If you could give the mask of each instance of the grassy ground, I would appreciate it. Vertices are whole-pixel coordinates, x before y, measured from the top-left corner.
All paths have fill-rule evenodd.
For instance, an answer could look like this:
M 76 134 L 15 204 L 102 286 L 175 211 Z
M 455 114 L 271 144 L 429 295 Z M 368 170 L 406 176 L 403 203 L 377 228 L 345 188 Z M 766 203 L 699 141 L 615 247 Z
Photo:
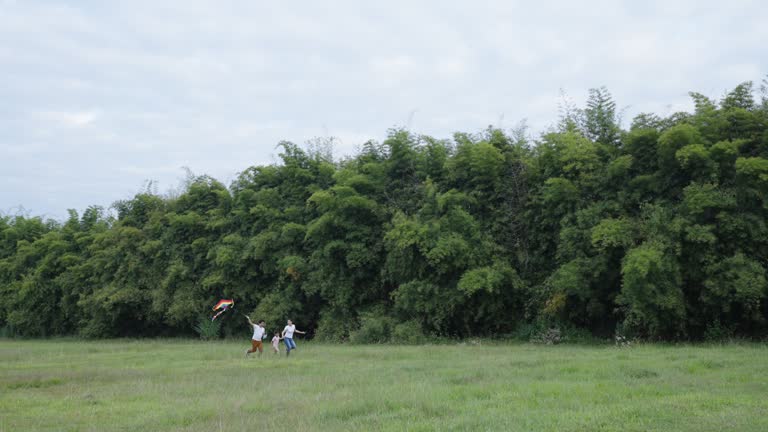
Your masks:
M 341 346 L 299 342 L 299 349 L 288 359 L 265 354 L 262 359 L 243 359 L 247 341 L 214 343 L 190 341 L 0 341 L 0 431 L 303 431 L 362 430 L 639 431 L 768 431 L 768 347 L 760 344 L 698 347 L 645 345 L 619 349 L 613 347 L 506 345 L 384 346 Z

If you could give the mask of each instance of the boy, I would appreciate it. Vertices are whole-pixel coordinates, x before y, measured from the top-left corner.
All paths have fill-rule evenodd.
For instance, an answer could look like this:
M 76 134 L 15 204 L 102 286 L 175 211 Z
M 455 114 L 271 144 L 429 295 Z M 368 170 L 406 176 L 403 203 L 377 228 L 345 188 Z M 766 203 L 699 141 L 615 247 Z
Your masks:
M 258 350 L 259 354 L 258 356 L 260 357 L 263 351 L 262 340 L 265 334 L 265 320 L 260 320 L 258 324 L 254 324 L 250 319 L 250 317 L 246 316 L 249 323 L 253 328 L 254 332 L 252 338 L 252 348 L 246 351 L 245 355 L 247 359 L 250 354 Z
M 282 336 L 284 340 L 286 347 L 286 356 L 289 356 L 292 349 L 296 349 L 296 345 L 293 339 L 293 333 L 306 334 L 305 332 L 296 329 L 292 321 L 293 320 L 288 319 L 285 327 L 282 332 Z

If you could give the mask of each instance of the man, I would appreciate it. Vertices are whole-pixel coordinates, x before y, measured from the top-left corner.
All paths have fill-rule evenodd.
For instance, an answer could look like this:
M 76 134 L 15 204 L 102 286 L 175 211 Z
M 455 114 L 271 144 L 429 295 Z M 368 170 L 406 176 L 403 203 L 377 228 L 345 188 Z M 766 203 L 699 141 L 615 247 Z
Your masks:
M 265 334 L 265 320 L 260 320 L 258 324 L 254 324 L 250 319 L 250 317 L 246 316 L 249 323 L 253 328 L 254 333 L 252 337 L 252 348 L 246 351 L 245 355 L 247 359 L 250 354 L 256 352 L 258 349 L 259 355 L 258 353 L 259 358 L 263 352 L 263 346 L 262 341 Z
M 303 334 L 307 334 L 303 331 L 297 330 L 291 319 L 289 319 L 285 327 L 282 332 L 282 336 L 284 340 L 286 347 L 286 356 L 290 355 L 291 350 L 296 349 L 296 345 L 293 339 L 294 333 Z

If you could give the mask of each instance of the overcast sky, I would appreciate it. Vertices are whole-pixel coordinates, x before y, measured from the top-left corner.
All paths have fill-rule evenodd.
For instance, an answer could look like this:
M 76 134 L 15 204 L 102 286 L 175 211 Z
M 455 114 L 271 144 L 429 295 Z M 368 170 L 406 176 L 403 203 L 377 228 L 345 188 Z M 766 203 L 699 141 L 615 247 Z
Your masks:
M 197 174 L 209 174 L 228 184 L 243 168 L 275 161 L 275 146 L 281 139 L 300 143 L 317 136 L 337 136 L 336 155 L 349 154 L 366 139 L 383 139 L 388 128 L 409 124 L 412 131 L 446 138 L 456 131 L 475 132 L 491 124 L 509 129 L 524 118 L 535 132 L 557 121 L 560 88 L 581 104 L 588 88 L 606 85 L 630 118 L 640 110 L 665 114 L 690 107 L 686 92 L 693 90 L 718 98 L 728 89 L 745 80 L 759 81 L 768 71 L 768 3 L 761 1 L 424 1 L 200 1 L 190 0 L 72 1 L 0 0 L 0 212 L 15 214 L 21 205 L 31 214 L 64 219 L 68 207 L 80 211 L 93 204 L 106 206 L 137 193 L 146 179 L 158 181 L 160 192 L 178 185 L 185 165 Z

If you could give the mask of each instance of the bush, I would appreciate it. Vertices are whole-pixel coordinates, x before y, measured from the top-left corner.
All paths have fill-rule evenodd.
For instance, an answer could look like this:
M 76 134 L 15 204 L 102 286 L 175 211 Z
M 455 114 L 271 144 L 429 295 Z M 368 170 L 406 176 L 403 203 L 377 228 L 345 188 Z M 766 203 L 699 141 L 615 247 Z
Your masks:
M 537 332 L 531 337 L 530 342 L 540 344 L 553 345 L 558 344 L 563 342 L 567 339 L 561 332 L 560 328 L 556 327 L 551 327 L 541 331 Z
M 633 341 L 626 337 L 619 334 L 616 334 L 614 338 L 614 342 L 616 347 L 621 348 L 627 348 L 632 346 L 633 345 Z
M 553 321 L 545 319 L 538 319 L 532 322 L 520 324 L 513 333 L 513 338 L 516 339 L 527 342 L 540 343 L 545 343 L 548 338 L 554 337 L 556 333 L 560 334 L 561 330 L 561 326 L 554 323 Z M 558 344 L 563 338 L 558 336 Z M 556 329 L 557 331 L 550 332 L 551 329 Z
M 511 335 L 512 338 L 521 341 L 527 342 L 531 340 L 534 335 L 543 329 L 538 322 L 532 322 L 520 323 L 515 329 Z
M 734 330 L 733 328 L 723 324 L 718 320 L 716 320 L 708 325 L 704 333 L 704 339 L 708 342 L 722 342 L 731 340 L 734 336 Z
M 317 329 L 315 333 L 315 339 L 324 342 L 338 343 L 347 341 L 352 330 L 356 323 L 356 320 L 349 316 L 349 312 L 332 309 L 326 309 L 320 314 L 320 318 Z
M 221 321 L 213 321 L 206 317 L 204 317 L 199 320 L 198 324 L 194 326 L 194 329 L 199 335 L 202 340 L 211 340 L 218 339 L 220 334 L 221 326 Z
M 8 324 L 0 328 L 0 338 L 11 338 L 18 337 L 19 335 L 12 325 Z
M 608 342 L 604 339 L 596 338 L 588 329 L 567 325 L 560 328 L 563 337 L 563 341 L 568 343 L 587 344 L 603 344 Z
M 394 327 L 394 320 L 390 317 L 382 315 L 366 314 L 361 317 L 361 326 L 350 334 L 350 342 L 356 344 L 372 344 L 385 343 L 389 341 Z
M 412 320 L 397 324 L 392 331 L 392 341 L 397 344 L 416 345 L 425 343 L 427 339 L 422 330 L 421 325 L 416 321 Z
M 615 346 L 622 348 L 623 347 L 630 347 L 637 340 L 631 326 L 628 326 L 621 322 L 616 325 L 614 336 L 614 340 Z

